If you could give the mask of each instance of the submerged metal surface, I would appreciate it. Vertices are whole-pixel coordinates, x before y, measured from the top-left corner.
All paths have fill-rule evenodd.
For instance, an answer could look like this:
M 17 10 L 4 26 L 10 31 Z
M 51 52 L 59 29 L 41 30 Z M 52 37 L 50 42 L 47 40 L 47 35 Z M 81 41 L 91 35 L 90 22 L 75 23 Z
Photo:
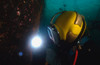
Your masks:
M 28 39 L 30 35 L 35 34 L 39 27 L 40 20 L 40 16 L 42 9 L 43 4 L 43 0 L 0 0 L 0 65 L 24 65 L 31 64 L 32 56 L 32 52 L 29 46 Z

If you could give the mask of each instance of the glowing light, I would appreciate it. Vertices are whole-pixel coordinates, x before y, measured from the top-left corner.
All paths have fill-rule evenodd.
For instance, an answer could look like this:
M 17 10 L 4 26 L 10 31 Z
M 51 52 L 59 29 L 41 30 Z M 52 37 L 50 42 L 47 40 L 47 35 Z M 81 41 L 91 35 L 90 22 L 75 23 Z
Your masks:
M 42 42 L 41 38 L 38 36 L 37 36 L 33 38 L 31 44 L 32 42 L 32 47 L 37 48 L 41 46 Z
M 23 56 L 23 52 L 19 52 L 19 56 Z

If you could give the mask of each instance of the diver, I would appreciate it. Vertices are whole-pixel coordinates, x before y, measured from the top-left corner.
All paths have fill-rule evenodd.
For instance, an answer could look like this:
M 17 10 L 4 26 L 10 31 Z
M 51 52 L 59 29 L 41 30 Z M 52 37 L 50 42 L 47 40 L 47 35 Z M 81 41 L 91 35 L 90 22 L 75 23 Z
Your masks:
M 51 20 L 50 24 L 47 29 L 48 33 L 48 35 L 51 41 L 50 45 L 52 45 L 47 49 L 46 56 L 46 64 L 44 65 L 79 65 L 77 64 L 82 65 L 84 65 L 85 61 L 86 60 L 88 60 L 88 58 L 88 56 L 90 56 L 92 55 L 89 53 L 91 53 L 92 49 L 90 49 L 95 47 L 88 48 L 87 46 L 86 48 L 86 43 L 88 40 L 89 36 L 86 23 L 84 16 L 83 16 L 76 12 L 72 11 L 62 11 L 64 12 L 60 12 L 53 16 L 53 18 Z M 79 58 L 81 57 L 81 60 L 83 56 L 84 59 L 82 61 L 82 63 Z M 92 43 L 90 44 L 93 46 Z M 90 61 L 88 61 L 86 61 L 88 62 Z M 90 62 L 92 62 L 91 60 Z M 87 55 L 87 56 L 86 55 L 87 53 Z M 89 55 L 88 54 L 90 54 L 90 55 Z

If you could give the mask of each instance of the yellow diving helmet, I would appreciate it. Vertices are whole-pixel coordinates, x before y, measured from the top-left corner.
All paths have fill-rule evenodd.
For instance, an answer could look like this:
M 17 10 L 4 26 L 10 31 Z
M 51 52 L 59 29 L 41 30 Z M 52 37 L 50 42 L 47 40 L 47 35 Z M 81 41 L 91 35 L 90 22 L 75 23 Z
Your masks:
M 86 23 L 84 17 L 76 12 L 72 11 L 63 11 L 65 12 L 60 12 L 55 15 L 54 16 L 51 20 L 51 25 L 49 26 L 48 27 L 48 33 L 50 38 L 55 44 L 59 43 L 60 40 L 67 41 L 69 43 L 71 43 L 82 38 L 83 34 L 85 33 L 86 27 Z M 56 17 L 55 23 L 52 23 L 53 22 Z M 58 15 L 60 16 L 57 16 Z

